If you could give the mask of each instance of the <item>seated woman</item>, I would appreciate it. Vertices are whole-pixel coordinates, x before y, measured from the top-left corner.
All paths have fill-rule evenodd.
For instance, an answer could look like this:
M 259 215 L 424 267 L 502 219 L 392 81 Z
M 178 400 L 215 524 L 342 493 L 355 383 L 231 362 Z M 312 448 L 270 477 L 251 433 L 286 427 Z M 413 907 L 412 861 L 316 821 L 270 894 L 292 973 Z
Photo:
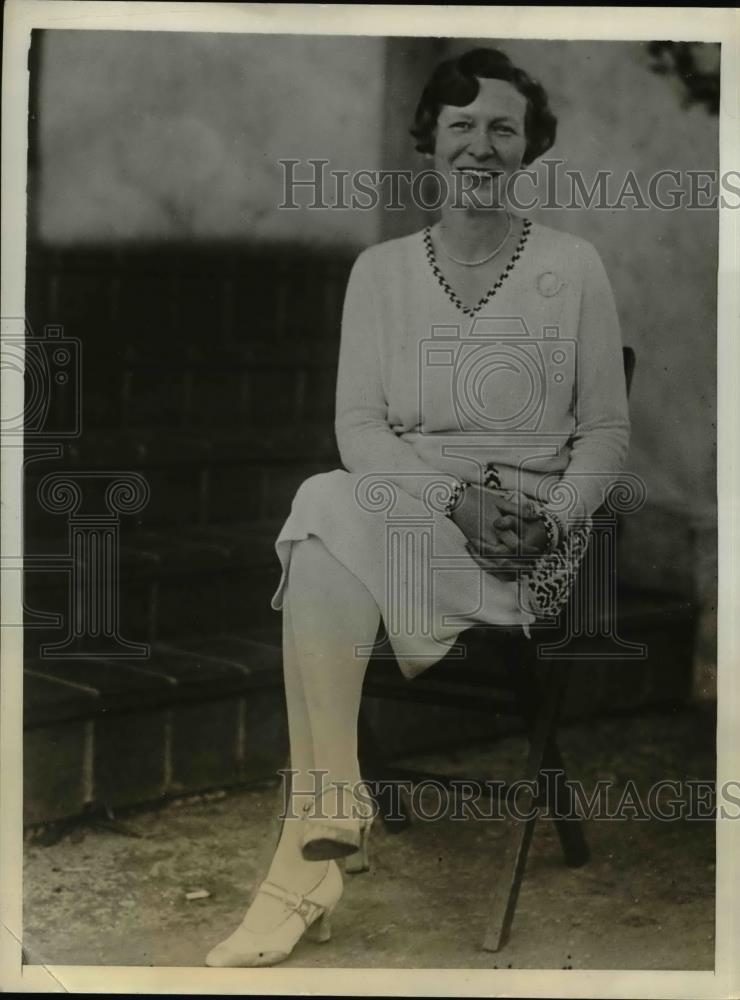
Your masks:
M 461 632 L 477 624 L 527 627 L 563 607 L 588 538 L 589 520 L 626 456 L 629 427 L 618 320 L 609 283 L 596 251 L 587 242 L 512 214 L 503 195 L 511 178 L 553 145 L 556 123 L 542 87 L 497 50 L 475 49 L 439 65 L 421 96 L 412 132 L 447 196 L 433 227 L 361 252 L 350 275 L 343 315 L 337 389 L 336 432 L 344 469 L 314 476 L 301 485 L 275 546 L 284 572 L 272 606 L 283 610 L 284 665 L 292 770 L 290 802 L 272 863 L 239 928 L 205 959 L 212 966 L 266 966 L 285 959 L 305 932 L 326 941 L 329 917 L 341 898 L 343 880 L 335 859 L 364 848 L 370 814 L 358 767 L 357 724 L 365 668 L 382 619 L 401 669 L 410 678 L 442 659 Z

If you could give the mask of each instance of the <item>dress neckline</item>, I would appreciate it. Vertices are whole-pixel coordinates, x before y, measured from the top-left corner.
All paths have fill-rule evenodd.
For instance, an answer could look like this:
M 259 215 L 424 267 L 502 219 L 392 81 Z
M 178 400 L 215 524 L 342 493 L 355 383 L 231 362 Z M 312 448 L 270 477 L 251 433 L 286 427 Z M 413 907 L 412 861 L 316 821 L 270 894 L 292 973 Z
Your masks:
M 494 284 L 474 306 L 467 306 L 459 297 L 444 276 L 438 264 L 431 237 L 431 227 L 427 226 L 423 232 L 423 237 L 426 259 L 437 281 L 449 300 L 461 311 L 467 315 L 476 315 L 490 300 L 498 291 L 513 271 L 527 244 L 532 224 L 531 220 L 524 218 L 521 236 L 504 270 Z

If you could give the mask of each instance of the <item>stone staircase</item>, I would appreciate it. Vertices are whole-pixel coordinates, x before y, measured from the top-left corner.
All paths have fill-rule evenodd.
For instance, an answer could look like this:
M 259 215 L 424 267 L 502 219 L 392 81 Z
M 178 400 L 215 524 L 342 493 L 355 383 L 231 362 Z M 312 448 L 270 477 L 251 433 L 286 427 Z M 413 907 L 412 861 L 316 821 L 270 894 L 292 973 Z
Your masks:
M 63 339 L 79 341 L 79 368 L 54 397 L 42 431 L 27 439 L 25 479 L 26 615 L 25 686 L 25 818 L 28 825 L 63 820 L 96 809 L 116 809 L 175 795 L 272 777 L 288 755 L 281 676 L 280 617 L 268 604 L 280 576 L 273 543 L 296 489 L 308 475 L 339 466 L 332 425 L 341 302 L 353 254 L 290 248 L 166 247 L 127 249 L 29 249 L 27 315 L 35 338 L 49 341 L 50 324 L 63 328 Z M 625 636 L 650 645 L 648 661 L 620 664 L 580 663 L 566 711 L 571 716 L 681 701 L 689 694 L 694 607 L 684 585 L 647 592 L 638 579 L 623 583 L 619 622 Z M 492 736 L 494 723 L 435 705 L 408 706 L 400 701 L 406 683 L 387 661 L 373 673 L 369 704 L 382 731 L 399 754 Z M 87 585 L 98 594 L 106 590 L 92 574 L 114 570 L 118 584 L 116 608 L 99 608 L 93 593 L 75 619 L 69 602 L 80 564 L 86 560 Z M 149 496 L 111 515 L 111 483 L 126 480 L 145 485 Z M 103 530 L 114 540 L 108 564 L 87 540 Z M 69 435 L 72 391 L 79 387 L 81 433 Z M 61 481 L 80 494 L 77 507 L 64 507 Z M 117 623 L 112 642 L 101 634 L 100 615 Z

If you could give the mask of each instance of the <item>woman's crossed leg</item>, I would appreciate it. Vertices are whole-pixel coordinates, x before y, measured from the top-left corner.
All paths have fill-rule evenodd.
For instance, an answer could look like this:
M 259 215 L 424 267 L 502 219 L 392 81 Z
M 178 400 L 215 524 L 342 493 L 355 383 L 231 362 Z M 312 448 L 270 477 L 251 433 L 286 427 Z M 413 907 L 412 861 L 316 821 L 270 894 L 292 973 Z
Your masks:
M 329 552 L 317 536 L 293 543 L 283 610 L 283 659 L 292 777 L 279 839 L 265 882 L 289 894 L 318 899 L 334 862 L 305 860 L 302 850 L 305 833 L 304 808 L 314 802 L 317 788 L 335 783 L 353 788 L 360 780 L 357 739 L 358 716 L 369 651 L 375 640 L 380 620 L 379 606 L 362 582 Z M 269 963 L 261 958 L 287 957 L 306 926 L 295 914 L 286 921 L 286 902 L 278 894 L 258 891 L 238 931 L 209 954 L 207 964 L 252 965 Z M 341 884 L 335 885 L 330 895 L 341 894 Z M 281 940 L 267 942 L 271 934 Z

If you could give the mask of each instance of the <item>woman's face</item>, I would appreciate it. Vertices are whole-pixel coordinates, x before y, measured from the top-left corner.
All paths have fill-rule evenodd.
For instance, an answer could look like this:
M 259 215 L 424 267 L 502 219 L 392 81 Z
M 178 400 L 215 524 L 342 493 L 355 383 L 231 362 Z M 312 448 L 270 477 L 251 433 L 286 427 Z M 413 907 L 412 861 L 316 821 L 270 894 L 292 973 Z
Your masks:
M 439 113 L 435 133 L 434 168 L 446 177 L 451 191 L 469 191 L 477 193 L 479 204 L 499 204 L 496 195 L 504 193 L 509 177 L 520 168 L 527 143 L 525 132 L 526 98 L 511 84 L 500 79 L 479 79 L 480 90 L 474 101 L 465 107 L 443 105 Z

